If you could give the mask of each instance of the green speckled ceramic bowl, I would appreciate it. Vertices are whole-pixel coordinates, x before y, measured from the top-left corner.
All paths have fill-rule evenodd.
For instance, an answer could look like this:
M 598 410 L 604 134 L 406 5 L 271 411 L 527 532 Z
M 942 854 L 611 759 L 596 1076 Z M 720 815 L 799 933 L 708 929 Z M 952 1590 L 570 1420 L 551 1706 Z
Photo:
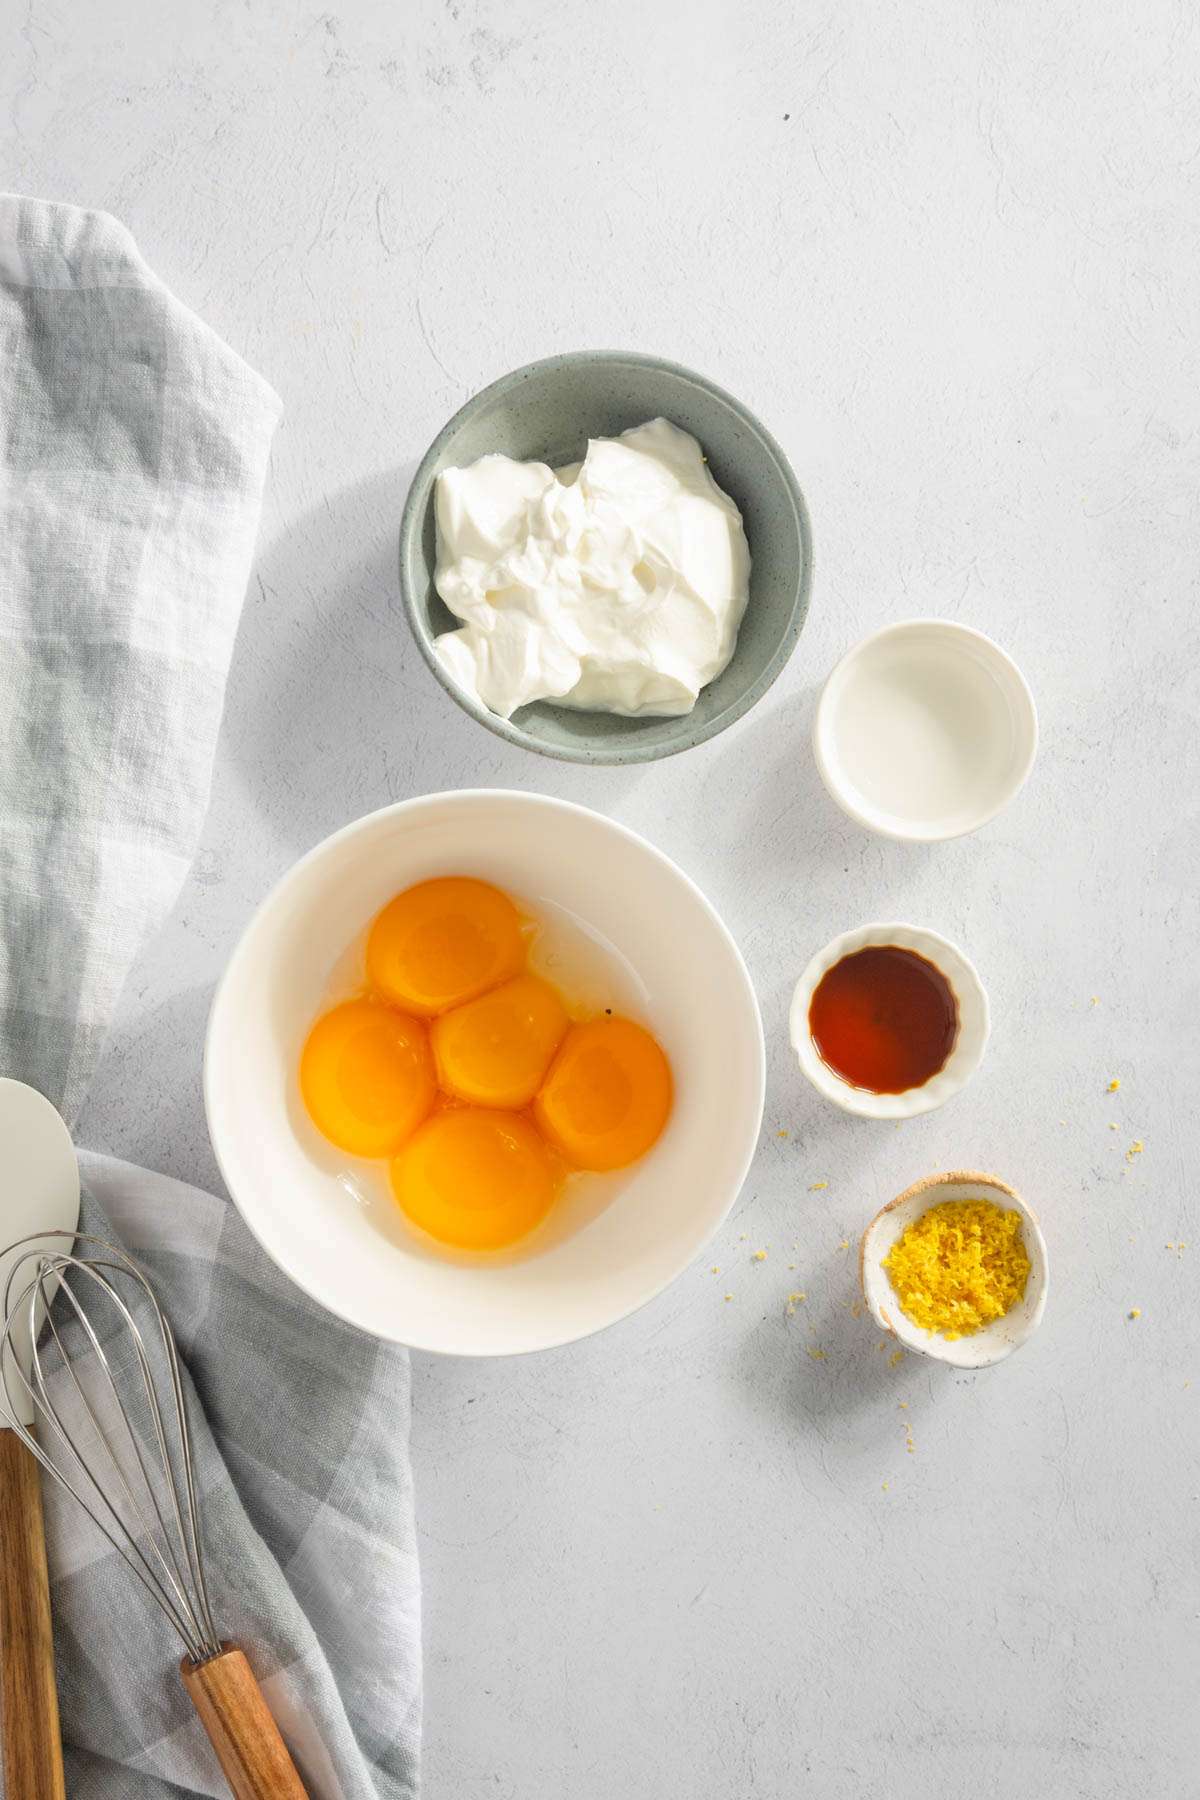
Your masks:
M 594 764 L 634 763 L 669 756 L 711 738 L 747 712 L 764 694 L 790 657 L 807 613 L 812 569 L 811 531 L 804 498 L 782 449 L 746 407 L 710 381 L 669 361 L 633 353 L 596 351 L 558 355 L 508 374 L 469 400 L 438 434 L 415 474 L 405 506 L 400 533 L 400 581 L 405 608 L 418 645 L 433 673 L 463 709 L 500 737 L 546 756 Z M 505 721 L 469 697 L 451 680 L 433 651 L 433 639 L 458 625 L 435 591 L 435 478 L 443 468 L 468 464 L 490 451 L 559 466 L 582 458 L 588 438 L 614 435 L 660 415 L 693 434 L 703 446 L 716 481 L 736 501 L 743 515 L 752 561 L 749 602 L 733 659 L 724 672 L 702 692 L 692 713 L 682 717 L 636 719 L 558 707 L 549 701 L 529 704 Z

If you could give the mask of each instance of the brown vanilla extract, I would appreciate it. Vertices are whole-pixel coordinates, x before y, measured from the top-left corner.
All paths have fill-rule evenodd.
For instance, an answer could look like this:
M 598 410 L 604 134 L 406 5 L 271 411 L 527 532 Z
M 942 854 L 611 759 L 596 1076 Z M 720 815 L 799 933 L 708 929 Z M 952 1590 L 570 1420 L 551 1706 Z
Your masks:
M 849 953 L 824 973 L 813 994 L 809 1011 L 809 1031 L 822 1060 L 845 1081 L 858 1088 L 882 1094 L 899 1093 L 924 1084 L 946 1064 L 958 1034 L 958 1011 L 953 989 L 944 974 L 928 958 L 896 945 L 881 945 Z

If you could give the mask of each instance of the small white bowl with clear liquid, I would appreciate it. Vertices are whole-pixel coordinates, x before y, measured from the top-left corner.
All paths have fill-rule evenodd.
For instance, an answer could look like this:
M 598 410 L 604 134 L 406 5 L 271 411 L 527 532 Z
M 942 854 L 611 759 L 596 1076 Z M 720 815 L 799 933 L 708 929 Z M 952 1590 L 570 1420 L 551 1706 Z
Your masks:
M 859 642 L 836 666 L 825 685 L 816 710 L 812 742 L 819 771 L 830 794 L 850 817 L 869 829 L 896 839 L 929 842 L 967 835 L 997 816 L 1016 796 L 1034 766 L 1038 737 L 1036 708 L 1028 684 L 1011 658 L 984 633 L 949 620 L 915 619 L 889 626 Z

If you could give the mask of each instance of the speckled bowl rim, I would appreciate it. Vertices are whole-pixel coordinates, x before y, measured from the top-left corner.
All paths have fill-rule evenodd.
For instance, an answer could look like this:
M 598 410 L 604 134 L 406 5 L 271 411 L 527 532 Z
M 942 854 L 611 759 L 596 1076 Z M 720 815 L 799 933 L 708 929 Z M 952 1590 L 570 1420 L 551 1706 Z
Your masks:
M 775 681 L 793 653 L 807 615 L 811 594 L 813 562 L 811 523 L 805 499 L 782 446 L 747 406 L 721 386 L 673 360 L 644 353 L 613 350 L 564 352 L 532 362 L 505 374 L 468 399 L 438 432 L 412 477 L 402 514 L 399 537 L 399 580 L 405 615 L 422 656 L 439 683 L 459 707 L 496 736 L 550 759 L 597 765 L 633 764 L 659 760 L 691 749 L 722 732 L 753 708 Z M 431 481 L 443 449 L 465 419 L 480 406 L 537 375 L 568 366 L 590 365 L 598 362 L 650 368 L 666 372 L 698 388 L 728 407 L 760 440 L 776 463 L 782 488 L 793 508 L 801 547 L 801 570 L 792 612 L 776 650 L 754 683 L 719 715 L 680 742 L 645 747 L 620 739 L 609 749 L 586 745 L 552 745 L 537 739 L 510 720 L 503 719 L 462 691 L 441 665 L 422 626 L 407 574 L 412 539 L 422 526 Z
M 990 1035 L 990 1010 L 987 994 L 975 966 L 956 943 L 930 929 L 904 922 L 874 921 L 838 935 L 811 959 L 795 987 L 789 1013 L 789 1037 L 800 1067 L 814 1088 L 828 1101 L 862 1118 L 895 1120 L 917 1116 L 937 1109 L 965 1087 L 981 1065 Z M 892 945 L 909 949 L 933 962 L 951 984 L 958 1008 L 959 1032 L 946 1063 L 925 1083 L 897 1094 L 883 1094 L 856 1087 L 841 1078 L 820 1056 L 809 1030 L 809 1010 L 814 990 L 826 972 L 842 958 L 864 948 Z
M 859 1281 L 864 1301 L 873 1321 L 907 1349 L 954 1367 L 970 1370 L 994 1365 L 1022 1347 L 1035 1333 L 1043 1319 L 1049 1293 L 1049 1265 L 1048 1252 L 1037 1215 L 1016 1189 L 993 1173 L 957 1169 L 923 1177 L 898 1194 L 874 1215 L 861 1235 L 859 1250 Z M 1006 1197 L 1021 1216 L 1030 1262 L 1030 1281 L 1037 1284 L 1033 1305 L 1022 1321 L 1020 1333 L 1005 1341 L 999 1332 L 1005 1322 L 1000 1319 L 972 1337 L 950 1342 L 910 1321 L 895 1301 L 896 1320 L 882 1306 L 868 1284 L 866 1269 L 868 1253 L 882 1219 L 900 1207 L 952 1184 L 986 1188 Z M 986 1346 L 989 1353 L 965 1361 L 955 1344 Z

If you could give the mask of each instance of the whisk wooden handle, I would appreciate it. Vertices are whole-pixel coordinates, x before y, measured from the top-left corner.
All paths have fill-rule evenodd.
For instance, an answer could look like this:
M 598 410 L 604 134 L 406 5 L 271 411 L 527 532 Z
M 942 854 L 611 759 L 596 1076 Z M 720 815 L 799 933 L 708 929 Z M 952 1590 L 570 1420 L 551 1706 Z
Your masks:
M 212 1743 L 235 1800 L 307 1800 L 307 1794 L 244 1653 L 227 1644 L 220 1655 L 197 1664 L 185 1657 L 180 1665 L 184 1685 Z
M 0 1429 L 0 1664 L 2 1668 L 2 1691 L 5 1792 L 13 1800 L 66 1800 L 55 1676 L 39 1465 L 13 1429 Z

